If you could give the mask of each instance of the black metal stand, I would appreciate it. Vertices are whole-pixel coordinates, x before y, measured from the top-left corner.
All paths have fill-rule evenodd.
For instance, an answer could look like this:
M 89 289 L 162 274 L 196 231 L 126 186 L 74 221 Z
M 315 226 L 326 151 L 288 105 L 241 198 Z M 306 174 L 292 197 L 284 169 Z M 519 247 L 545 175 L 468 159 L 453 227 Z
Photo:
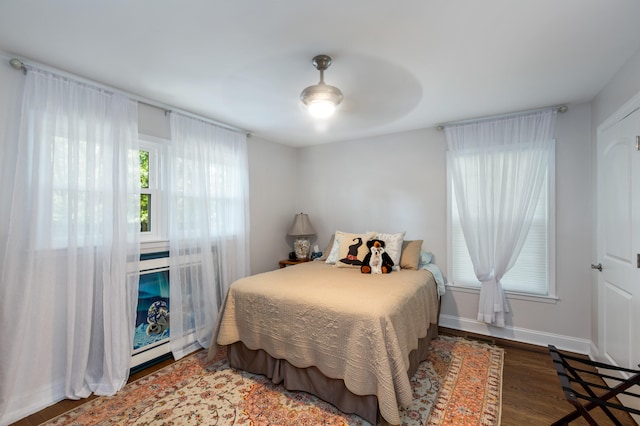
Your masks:
M 609 400 L 621 394 L 639 398 L 639 394 L 627 391 L 630 387 L 640 384 L 640 370 L 627 369 L 576 357 L 561 353 L 552 345 L 548 345 L 551 357 L 559 378 L 565 397 L 576 409 L 551 425 L 554 426 L 568 425 L 572 421 L 582 416 L 591 425 L 597 426 L 598 424 L 588 412 L 599 406 L 615 425 L 622 425 L 610 409 L 613 409 L 640 415 L 640 410 L 624 406 L 616 402 L 609 402 Z M 594 383 L 582 378 L 587 375 L 594 376 L 603 379 L 609 379 L 618 383 L 615 387 L 610 387 L 601 383 Z M 628 380 L 598 372 L 596 368 L 618 371 L 631 374 Z M 594 389 L 605 391 L 598 396 Z M 586 394 L 579 392 L 582 388 Z

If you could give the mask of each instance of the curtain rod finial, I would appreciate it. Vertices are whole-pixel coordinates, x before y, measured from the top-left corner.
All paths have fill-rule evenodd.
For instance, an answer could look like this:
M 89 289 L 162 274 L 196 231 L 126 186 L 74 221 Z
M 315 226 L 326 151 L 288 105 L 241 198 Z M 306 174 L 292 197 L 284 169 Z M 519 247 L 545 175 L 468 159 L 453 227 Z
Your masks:
M 13 58 L 9 60 L 10 64 L 14 69 L 21 70 L 26 74 L 27 69 L 22 61 L 16 58 Z

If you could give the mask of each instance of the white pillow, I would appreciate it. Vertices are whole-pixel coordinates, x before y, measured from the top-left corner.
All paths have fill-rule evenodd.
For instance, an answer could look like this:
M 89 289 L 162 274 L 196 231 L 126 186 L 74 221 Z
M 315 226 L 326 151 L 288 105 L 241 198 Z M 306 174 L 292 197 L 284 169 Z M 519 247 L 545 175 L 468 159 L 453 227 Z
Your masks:
M 369 248 L 366 246 L 368 241 L 374 238 L 376 232 L 370 232 L 363 234 L 356 234 L 337 231 L 336 234 L 336 238 L 339 238 L 338 258 L 334 266 L 340 268 L 360 268 L 364 259 L 369 252 Z
M 375 239 L 381 240 L 385 242 L 385 250 L 390 256 L 394 263 L 393 270 L 400 270 L 402 249 L 403 242 L 406 231 L 404 232 L 392 234 L 390 233 L 376 233 Z
M 325 262 L 329 264 L 335 264 L 338 258 L 339 252 L 339 236 L 337 232 L 334 237 L 334 241 L 330 251 L 327 257 Z
M 419 267 L 421 267 L 430 264 L 432 261 L 433 256 L 431 252 L 429 252 L 422 251 L 420 252 Z

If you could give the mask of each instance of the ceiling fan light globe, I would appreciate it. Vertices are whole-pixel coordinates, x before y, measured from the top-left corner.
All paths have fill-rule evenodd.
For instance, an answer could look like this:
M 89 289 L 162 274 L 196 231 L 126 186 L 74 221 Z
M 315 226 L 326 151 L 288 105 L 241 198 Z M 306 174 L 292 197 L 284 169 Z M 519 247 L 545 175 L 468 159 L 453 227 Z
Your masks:
M 337 88 L 333 86 L 320 83 L 306 88 L 301 94 L 300 98 L 304 105 L 306 105 L 311 115 L 317 118 L 326 118 L 332 115 L 336 108 L 341 102 L 343 98 L 341 91 Z
M 318 100 L 310 103 L 308 106 L 309 113 L 314 117 L 319 118 L 326 118 L 330 117 L 335 112 L 336 106 L 333 102 L 326 100 Z

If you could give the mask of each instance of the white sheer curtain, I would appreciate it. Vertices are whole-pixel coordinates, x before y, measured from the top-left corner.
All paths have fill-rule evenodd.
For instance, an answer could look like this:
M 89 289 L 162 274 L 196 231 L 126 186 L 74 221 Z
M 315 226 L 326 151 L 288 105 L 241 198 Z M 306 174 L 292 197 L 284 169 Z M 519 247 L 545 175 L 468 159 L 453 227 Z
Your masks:
M 524 243 L 533 218 L 541 186 L 546 176 L 554 148 L 555 110 L 547 110 L 497 119 L 447 126 L 445 132 L 448 148 L 448 158 L 461 225 L 475 273 L 481 284 L 478 320 L 501 327 L 505 326 L 505 314 L 509 309 L 500 281 L 503 276 L 515 263 Z
M 248 233 L 248 164 L 246 135 L 219 127 L 206 122 L 174 112 L 170 116 L 171 136 L 169 175 L 170 300 L 171 323 L 170 332 L 170 344 L 174 357 L 178 359 L 200 347 L 208 347 L 219 309 L 230 283 L 249 274 Z
M 64 397 L 73 398 L 85 397 L 94 392 L 102 395 L 113 394 L 126 383 L 129 373 L 137 296 L 139 245 L 139 162 L 137 148 L 137 103 L 131 100 L 48 72 L 30 69 L 26 75 L 19 137 L 11 154 L 2 159 L 4 165 L 15 163 L 13 181 L 5 182 L 0 201 L 3 216 L 11 219 L 2 225 L 0 289 L 0 423 L 18 418 Z

